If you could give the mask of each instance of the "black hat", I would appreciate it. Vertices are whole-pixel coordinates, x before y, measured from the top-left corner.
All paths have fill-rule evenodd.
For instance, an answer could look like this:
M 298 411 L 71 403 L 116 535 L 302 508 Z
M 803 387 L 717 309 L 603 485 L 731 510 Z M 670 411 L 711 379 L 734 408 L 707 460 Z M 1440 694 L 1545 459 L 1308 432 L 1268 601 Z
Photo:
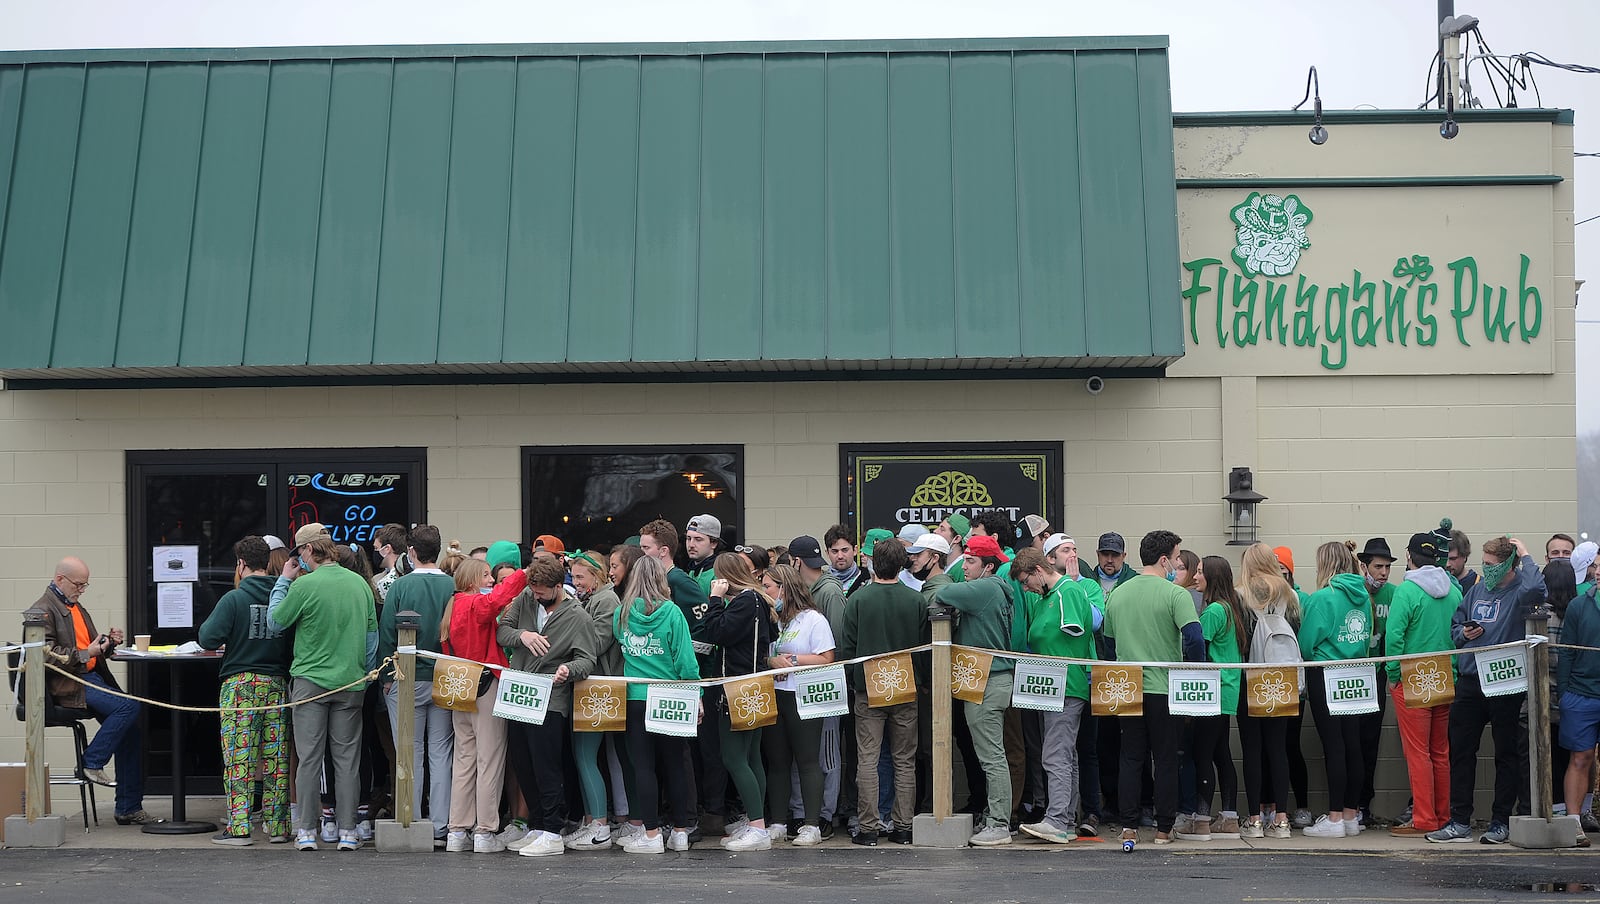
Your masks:
M 1413 562 L 1420 567 L 1436 564 L 1441 552 L 1438 535 L 1431 532 L 1414 534 L 1407 543 L 1407 550 Z
M 822 569 L 825 565 L 825 561 L 822 556 L 822 551 L 819 541 L 811 536 L 800 536 L 791 541 L 787 548 L 789 555 L 813 569 Z
M 1377 537 L 1368 540 L 1364 549 L 1357 557 L 1363 564 L 1368 564 L 1375 557 L 1384 557 L 1392 562 L 1396 560 L 1385 538 Z
M 1125 544 L 1124 539 L 1120 534 L 1113 532 L 1107 532 L 1098 537 L 1097 552 L 1110 552 L 1118 554 L 1125 554 Z

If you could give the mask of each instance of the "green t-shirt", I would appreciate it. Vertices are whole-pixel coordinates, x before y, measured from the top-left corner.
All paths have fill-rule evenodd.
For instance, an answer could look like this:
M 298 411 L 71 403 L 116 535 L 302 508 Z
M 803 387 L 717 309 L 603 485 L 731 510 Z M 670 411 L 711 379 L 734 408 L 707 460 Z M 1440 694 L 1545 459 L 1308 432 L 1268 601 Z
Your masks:
M 358 680 L 365 674 L 369 634 L 376 644 L 377 624 L 373 591 L 369 583 L 359 575 L 329 562 L 295 579 L 281 603 L 270 611 L 271 620 L 283 627 L 294 629 L 293 659 L 290 669 L 290 676 L 304 678 L 323 688 L 332 690 Z
M 1219 663 L 1235 663 L 1244 661 L 1229 609 L 1223 602 L 1212 602 L 1198 618 L 1207 644 L 1209 661 Z M 1226 715 L 1236 715 L 1241 684 L 1241 671 L 1237 669 L 1223 669 L 1221 673 L 1222 699 L 1222 712 Z
M 1052 656 L 1086 659 L 1094 659 L 1093 613 L 1085 590 L 1075 579 L 1062 576 L 1044 597 L 1029 593 L 1028 608 L 1028 644 L 1030 651 Z M 1070 697 L 1088 700 L 1088 666 L 1068 665 L 1065 692 Z
M 1182 661 L 1182 628 L 1198 621 L 1192 597 L 1187 590 L 1158 576 L 1141 574 L 1120 585 L 1108 598 L 1104 621 L 1104 635 L 1115 640 L 1117 659 L 1123 661 Z M 1147 667 L 1142 670 L 1145 694 L 1164 695 L 1168 694 L 1168 669 L 1159 667 Z

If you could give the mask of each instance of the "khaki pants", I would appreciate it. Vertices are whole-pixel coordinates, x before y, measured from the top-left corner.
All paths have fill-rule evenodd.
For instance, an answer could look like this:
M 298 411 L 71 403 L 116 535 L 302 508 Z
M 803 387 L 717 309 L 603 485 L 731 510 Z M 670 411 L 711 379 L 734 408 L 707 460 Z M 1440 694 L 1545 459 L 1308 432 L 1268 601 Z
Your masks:
M 477 712 L 452 712 L 454 747 L 451 792 L 449 810 L 449 829 L 457 831 L 495 832 L 498 828 L 500 802 L 505 770 L 507 722 L 491 715 L 498 690 L 498 678 L 485 694 L 477 699 Z
M 856 693 L 854 709 L 858 757 L 857 782 L 859 826 L 862 832 L 877 832 L 883 830 L 877 810 L 879 795 L 877 764 L 887 728 L 894 771 L 895 796 L 891 816 L 895 829 L 910 829 L 915 809 L 915 772 L 918 737 L 917 705 L 915 701 L 883 708 L 870 708 L 866 694 Z

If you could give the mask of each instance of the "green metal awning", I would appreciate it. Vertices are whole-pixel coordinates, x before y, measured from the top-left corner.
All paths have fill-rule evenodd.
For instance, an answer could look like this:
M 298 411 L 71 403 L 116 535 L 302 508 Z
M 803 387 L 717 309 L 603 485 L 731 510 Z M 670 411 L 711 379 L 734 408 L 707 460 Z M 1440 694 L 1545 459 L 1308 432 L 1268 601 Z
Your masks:
M 314 48 L 0 53 L 0 376 L 15 381 L 319 379 L 588 374 L 1160 368 L 1182 356 L 1172 121 L 1165 37 L 746 44 Z

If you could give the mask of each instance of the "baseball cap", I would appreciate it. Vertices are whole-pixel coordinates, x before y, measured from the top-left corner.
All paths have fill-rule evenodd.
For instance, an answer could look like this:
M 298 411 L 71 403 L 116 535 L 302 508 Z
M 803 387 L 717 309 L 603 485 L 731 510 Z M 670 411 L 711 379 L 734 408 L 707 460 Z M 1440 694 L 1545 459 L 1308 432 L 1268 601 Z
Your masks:
M 1025 545 L 1040 534 L 1046 532 L 1050 526 L 1048 521 L 1041 516 L 1031 514 L 1024 517 L 1021 524 L 1023 528 L 1023 537 L 1018 541 Z
M 945 538 L 935 533 L 930 532 L 918 538 L 908 549 L 908 553 L 916 553 L 929 550 L 937 552 L 943 555 L 949 555 L 951 551 L 951 546 Z
M 547 551 L 559 554 L 566 554 L 566 548 L 561 540 L 553 535 L 539 535 L 534 542 L 534 549 L 543 549 Z
M 274 535 L 265 535 L 261 538 L 267 543 L 269 550 L 285 549 L 286 545 L 282 539 Z
M 722 536 L 722 526 L 719 519 L 709 514 L 702 514 L 693 517 L 687 522 L 686 532 L 693 532 L 702 534 L 715 541 L 720 541 Z
M 1043 553 L 1047 556 L 1051 554 L 1055 549 L 1065 543 L 1071 543 L 1075 545 L 1075 541 L 1070 537 L 1063 533 L 1056 533 L 1047 538 L 1044 544 Z
M 970 535 L 971 529 L 971 523 L 969 518 L 962 514 L 956 513 L 952 513 L 945 520 L 959 537 L 964 540 Z
M 993 537 L 988 535 L 970 537 L 967 544 L 966 553 L 978 557 L 990 557 L 995 558 L 1002 562 L 1009 562 L 1010 558 L 1002 551 L 997 540 Z
M 907 524 L 902 527 L 898 533 L 898 538 L 909 547 L 920 537 L 930 532 L 924 525 L 918 524 Z
M 1407 545 L 1407 550 L 1414 562 L 1421 566 L 1436 564 L 1439 557 L 1438 537 L 1431 532 L 1413 534 Z
M 311 522 L 298 529 L 294 536 L 295 549 L 320 539 L 331 539 L 331 535 L 324 524 L 317 522 Z
M 871 556 L 877 542 L 883 540 L 892 538 L 894 535 L 889 530 L 882 528 L 874 528 L 868 530 L 863 540 L 861 547 L 861 551 L 863 555 Z
M 796 538 L 789 543 L 787 549 L 790 556 L 800 561 L 810 568 L 819 569 L 823 568 L 825 564 L 820 543 L 815 537 L 803 535 Z
M 1126 553 L 1124 538 L 1120 534 L 1113 532 L 1107 532 L 1100 535 L 1097 545 L 1097 551 L 1122 554 Z

